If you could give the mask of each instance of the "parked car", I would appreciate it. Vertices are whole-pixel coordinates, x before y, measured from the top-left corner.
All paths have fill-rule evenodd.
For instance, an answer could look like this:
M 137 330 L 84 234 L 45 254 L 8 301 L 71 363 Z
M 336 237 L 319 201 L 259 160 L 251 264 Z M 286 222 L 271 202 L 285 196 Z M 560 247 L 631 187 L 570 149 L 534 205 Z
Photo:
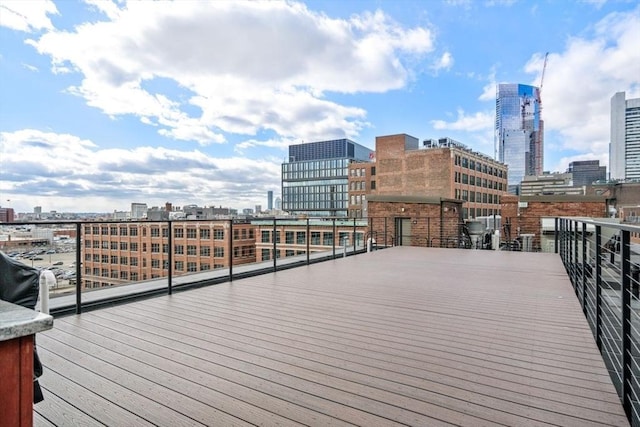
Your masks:
M 54 262 L 53 265 L 56 266 L 62 265 L 65 263 L 62 261 L 56 261 L 58 262 Z

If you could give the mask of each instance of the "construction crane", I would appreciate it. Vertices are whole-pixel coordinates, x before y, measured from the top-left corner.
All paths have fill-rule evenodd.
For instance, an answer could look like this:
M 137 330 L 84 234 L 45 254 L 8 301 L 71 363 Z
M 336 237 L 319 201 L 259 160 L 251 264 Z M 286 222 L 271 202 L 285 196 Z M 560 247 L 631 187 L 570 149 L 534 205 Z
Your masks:
M 540 92 L 542 91 L 545 73 L 547 65 L 547 63 L 549 52 L 546 52 L 544 59 L 544 61 L 541 76 L 539 88 Z

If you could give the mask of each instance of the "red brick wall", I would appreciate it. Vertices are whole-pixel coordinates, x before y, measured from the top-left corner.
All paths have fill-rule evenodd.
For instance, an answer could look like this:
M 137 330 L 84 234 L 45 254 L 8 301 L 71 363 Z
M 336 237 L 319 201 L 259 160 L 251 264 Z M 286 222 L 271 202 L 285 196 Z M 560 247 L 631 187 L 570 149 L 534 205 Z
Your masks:
M 376 239 L 377 243 L 390 245 L 398 241 L 395 223 L 396 218 L 406 218 L 411 220 L 411 246 L 445 246 L 447 239 L 453 239 L 458 235 L 459 225 L 462 221 L 461 214 L 461 203 L 455 202 L 443 202 L 442 204 L 395 202 L 383 202 L 369 201 L 369 231 Z

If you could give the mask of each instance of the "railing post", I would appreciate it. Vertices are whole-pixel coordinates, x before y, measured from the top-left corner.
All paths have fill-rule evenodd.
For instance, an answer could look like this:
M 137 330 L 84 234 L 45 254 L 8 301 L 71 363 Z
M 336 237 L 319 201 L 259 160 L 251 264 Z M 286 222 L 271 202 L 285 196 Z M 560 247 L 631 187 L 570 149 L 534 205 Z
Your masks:
M 621 257 L 622 309 L 622 374 L 623 406 L 628 419 L 631 419 L 632 411 L 631 401 L 632 393 L 632 369 L 631 365 L 632 361 L 631 353 L 632 349 L 631 342 L 631 297 L 630 258 L 630 232 L 625 230 L 620 230 Z
M 387 217 L 384 217 L 384 239 L 385 247 L 387 247 L 388 246 L 387 241 Z
M 353 253 L 355 256 L 356 252 L 356 242 L 357 242 L 356 238 L 357 232 L 356 223 L 356 219 L 354 216 L 353 221 L 353 236 L 352 240 L 353 246 Z
M 602 233 L 602 228 L 600 225 L 596 225 L 595 230 L 596 235 L 595 246 L 595 256 L 596 258 L 595 275 L 596 320 L 595 318 L 596 326 L 596 343 L 600 351 L 602 351 L 601 326 L 602 305 L 602 274 L 601 255 Z
M 229 235 L 228 237 L 229 241 L 228 245 L 229 257 L 229 281 L 232 282 L 233 280 L 233 219 L 229 219 Z
M 573 235 L 572 272 L 573 272 L 572 276 L 574 288 L 577 296 L 579 289 L 578 286 L 577 268 L 578 260 L 578 222 L 575 220 L 573 220 Z
M 559 243 L 559 218 L 557 217 L 555 218 L 554 237 L 554 251 L 557 255 L 559 251 L 558 245 Z
M 335 216 L 332 220 L 333 232 L 332 246 L 333 258 L 334 260 L 336 257 L 336 220 Z
M 310 263 L 310 227 L 309 218 L 306 218 L 306 251 L 307 265 L 311 264 Z
M 428 217 L 426 218 L 427 224 L 427 247 L 431 247 L 430 229 L 430 217 Z
M 82 263 L 81 256 L 82 246 L 81 241 L 82 227 L 79 221 L 76 225 L 76 290 L 76 314 L 81 314 L 82 310 L 81 285 L 82 281 L 81 268 Z
M 276 219 L 274 216 L 273 221 L 272 243 L 273 249 L 272 247 L 273 261 L 273 268 L 274 272 L 277 271 L 276 253 L 277 249 L 277 238 L 276 236 L 278 235 L 277 230 L 276 223 Z
M 168 294 L 172 296 L 172 287 L 173 265 L 173 250 L 172 221 L 168 220 L 167 224 L 168 230 L 168 244 L 167 242 L 168 248 Z
M 582 266 L 581 270 L 582 282 L 581 286 L 582 288 L 582 308 L 585 315 L 588 319 L 587 309 L 588 311 L 588 304 L 586 295 L 587 283 L 587 259 L 586 230 L 587 226 L 586 223 L 582 222 L 582 262 L 581 260 Z

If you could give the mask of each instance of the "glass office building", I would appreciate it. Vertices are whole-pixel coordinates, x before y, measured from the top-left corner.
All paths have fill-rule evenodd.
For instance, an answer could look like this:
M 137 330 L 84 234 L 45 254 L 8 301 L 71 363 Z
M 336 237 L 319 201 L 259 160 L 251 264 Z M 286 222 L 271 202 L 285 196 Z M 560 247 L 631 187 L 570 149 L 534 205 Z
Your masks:
M 358 161 L 371 161 L 375 152 L 348 139 L 333 140 L 291 145 L 289 149 L 288 162 L 282 164 L 282 209 L 296 215 L 305 214 L 311 216 L 327 216 L 346 217 L 348 212 L 348 167 L 351 162 Z
M 539 88 L 533 86 L 518 84 L 499 84 L 496 99 L 496 121 L 495 136 L 499 161 L 508 165 L 508 186 L 509 192 L 518 194 L 521 183 L 526 176 L 543 174 L 543 122 L 540 117 L 541 105 Z

